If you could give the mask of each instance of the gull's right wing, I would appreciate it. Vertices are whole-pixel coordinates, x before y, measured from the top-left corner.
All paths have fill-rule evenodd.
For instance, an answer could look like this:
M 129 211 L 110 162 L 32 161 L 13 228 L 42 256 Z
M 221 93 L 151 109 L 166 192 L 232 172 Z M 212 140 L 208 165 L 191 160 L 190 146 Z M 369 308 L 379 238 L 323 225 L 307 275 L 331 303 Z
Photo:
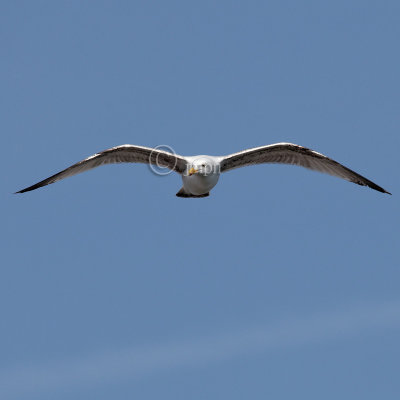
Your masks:
M 75 164 L 56 174 L 33 185 L 16 192 L 17 193 L 22 193 L 33 190 L 51 184 L 68 177 L 84 172 L 102 165 L 118 163 L 142 163 L 155 165 L 168 168 L 181 174 L 185 171 L 187 162 L 184 157 L 161 150 L 145 147 L 127 144 L 111 148 L 95 154 Z

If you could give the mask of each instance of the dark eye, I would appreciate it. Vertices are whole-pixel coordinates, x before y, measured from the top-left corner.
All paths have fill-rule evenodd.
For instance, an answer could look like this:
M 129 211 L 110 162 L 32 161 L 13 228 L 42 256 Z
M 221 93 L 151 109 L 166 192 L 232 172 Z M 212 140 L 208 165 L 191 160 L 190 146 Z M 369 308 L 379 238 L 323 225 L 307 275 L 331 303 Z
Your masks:
M 202 164 L 202 167 L 205 167 L 205 164 Z

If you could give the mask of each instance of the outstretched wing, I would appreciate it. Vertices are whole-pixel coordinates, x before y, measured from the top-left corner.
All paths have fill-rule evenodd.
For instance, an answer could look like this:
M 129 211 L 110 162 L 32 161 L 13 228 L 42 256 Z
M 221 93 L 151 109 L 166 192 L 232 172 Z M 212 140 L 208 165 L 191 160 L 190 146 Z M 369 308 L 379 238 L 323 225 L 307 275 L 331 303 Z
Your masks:
M 185 172 L 187 162 L 185 158 L 181 156 L 156 149 L 132 145 L 123 145 L 111 148 L 95 154 L 75 164 L 56 174 L 33 185 L 21 190 L 15 193 L 22 193 L 33 190 L 58 181 L 65 178 L 75 175 L 106 164 L 123 163 L 142 163 L 155 165 L 168 168 L 179 173 Z
M 317 171 L 335 176 L 363 186 L 367 186 L 381 192 L 391 194 L 381 187 L 339 163 L 317 152 L 301 146 L 289 143 L 278 143 L 270 145 L 249 149 L 223 157 L 220 162 L 221 172 L 225 172 L 235 168 L 264 163 L 277 163 L 297 165 Z

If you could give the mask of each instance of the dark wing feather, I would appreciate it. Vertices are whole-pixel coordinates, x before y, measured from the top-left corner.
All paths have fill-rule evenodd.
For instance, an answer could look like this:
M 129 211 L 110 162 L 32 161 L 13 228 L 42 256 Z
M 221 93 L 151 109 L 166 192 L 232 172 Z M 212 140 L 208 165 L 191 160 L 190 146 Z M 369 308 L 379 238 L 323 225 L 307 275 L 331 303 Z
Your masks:
M 140 146 L 130 145 L 122 145 L 114 147 L 93 155 L 75 164 L 56 174 L 33 185 L 21 190 L 15 193 L 22 193 L 33 190 L 58 181 L 65 178 L 69 177 L 106 164 L 123 163 L 140 163 L 151 164 L 168 168 L 179 173 L 185 172 L 187 162 L 184 157 L 178 155 L 155 149 Z
M 296 165 L 338 177 L 363 186 L 367 186 L 381 192 L 391 194 L 371 181 L 337 162 L 317 152 L 301 146 L 289 143 L 279 143 L 260 147 L 246 150 L 223 157 L 221 161 L 221 172 L 225 172 L 235 168 L 264 163 L 278 163 Z

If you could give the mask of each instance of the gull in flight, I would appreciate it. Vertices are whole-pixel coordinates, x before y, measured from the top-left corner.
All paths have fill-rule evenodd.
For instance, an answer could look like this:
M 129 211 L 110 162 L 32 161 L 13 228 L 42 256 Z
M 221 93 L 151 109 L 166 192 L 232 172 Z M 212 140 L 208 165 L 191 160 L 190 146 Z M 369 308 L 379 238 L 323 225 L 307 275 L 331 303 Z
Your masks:
M 338 177 L 363 186 L 367 186 L 380 192 L 390 194 L 381 187 L 350 169 L 320 153 L 298 145 L 289 143 L 278 143 L 249 149 L 225 156 L 182 156 L 163 150 L 133 145 L 123 145 L 111 148 L 95 154 L 81 161 L 50 177 L 17 192 L 22 193 L 34 190 L 63 179 L 105 164 L 124 163 L 142 163 L 160 167 L 179 173 L 182 177 L 183 185 L 176 195 L 177 197 L 191 198 L 208 197 L 210 191 L 218 182 L 220 174 L 239 167 L 267 163 L 275 163 L 296 165 Z

